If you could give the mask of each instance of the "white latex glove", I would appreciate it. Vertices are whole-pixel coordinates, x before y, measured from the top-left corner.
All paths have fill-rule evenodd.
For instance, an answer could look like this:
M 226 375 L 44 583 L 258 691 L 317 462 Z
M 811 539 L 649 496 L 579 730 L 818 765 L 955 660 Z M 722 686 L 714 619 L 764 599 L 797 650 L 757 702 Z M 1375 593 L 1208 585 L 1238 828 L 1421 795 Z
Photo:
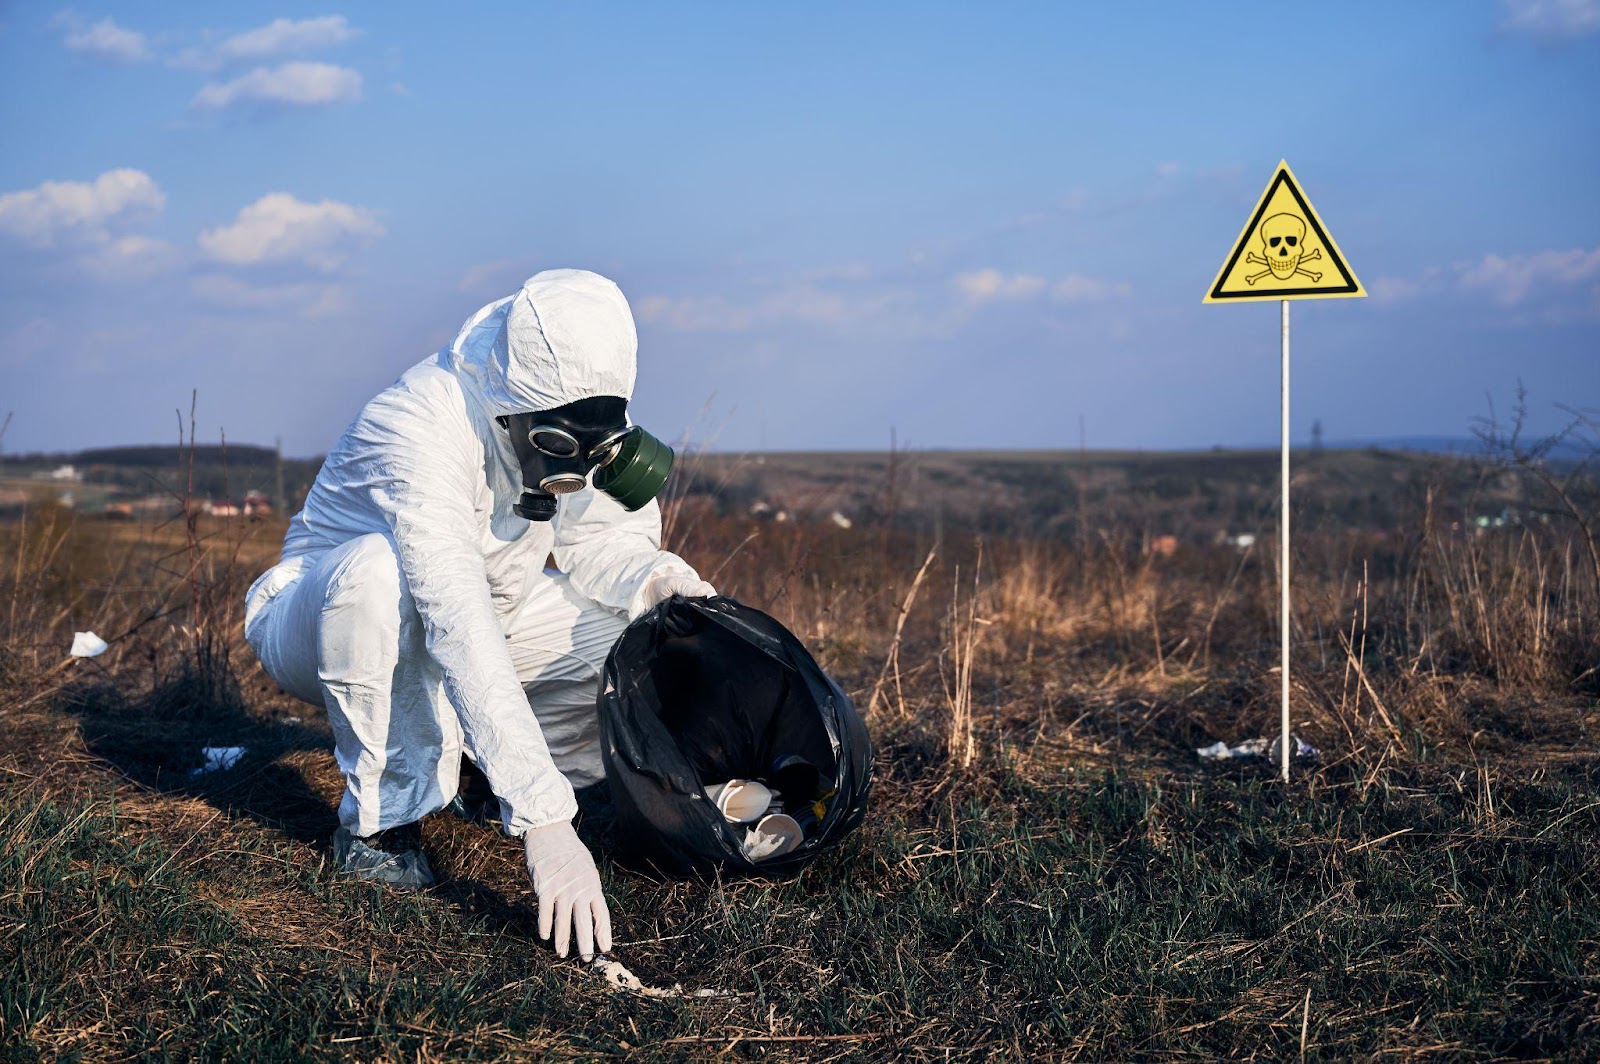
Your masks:
M 585 961 L 593 958 L 597 944 L 600 952 L 610 952 L 612 945 L 610 918 L 601 883 L 593 858 L 568 821 L 529 830 L 524 837 L 528 869 L 539 904 L 539 931 L 541 938 L 550 939 L 553 930 L 555 951 L 562 959 L 568 955 L 570 936 L 575 932 L 577 951 Z
M 712 585 L 692 574 L 673 569 L 666 569 L 651 576 L 645 585 L 641 612 L 646 611 L 675 594 L 687 597 L 713 597 L 718 593 Z

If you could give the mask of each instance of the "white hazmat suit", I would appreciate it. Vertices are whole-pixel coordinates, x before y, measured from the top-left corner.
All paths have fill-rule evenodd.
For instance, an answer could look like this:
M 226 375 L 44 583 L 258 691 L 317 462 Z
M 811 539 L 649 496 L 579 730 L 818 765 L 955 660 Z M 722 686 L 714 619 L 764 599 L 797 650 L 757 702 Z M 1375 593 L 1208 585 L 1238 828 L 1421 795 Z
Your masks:
M 632 397 L 638 346 L 631 312 L 615 283 L 587 271 L 559 270 L 536 274 L 516 294 L 477 311 L 447 348 L 418 364 L 367 404 L 328 455 L 301 511 L 291 521 L 280 562 L 256 581 L 247 595 L 246 634 L 267 672 L 291 694 L 328 709 L 346 785 L 340 823 L 357 837 L 413 822 L 447 805 L 456 793 L 461 753 L 472 756 L 500 800 L 504 827 L 514 836 L 570 821 L 576 811 L 573 789 L 602 779 L 596 702 L 599 670 L 626 622 L 672 592 L 711 593 L 685 561 L 660 549 L 660 510 L 654 501 L 631 513 L 591 485 L 562 497 L 553 522 L 530 522 L 511 511 L 522 490 L 519 464 L 497 416 L 545 410 L 593 396 Z

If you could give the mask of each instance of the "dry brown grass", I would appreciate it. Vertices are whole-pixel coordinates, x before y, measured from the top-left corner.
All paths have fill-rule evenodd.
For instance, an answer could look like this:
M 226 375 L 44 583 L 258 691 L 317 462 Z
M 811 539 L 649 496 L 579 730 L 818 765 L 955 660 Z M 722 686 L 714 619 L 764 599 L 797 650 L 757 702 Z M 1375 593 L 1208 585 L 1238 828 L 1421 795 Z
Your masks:
M 0 914 L 0 972 L 11 972 L 15 1045 L 98 1060 L 164 1054 L 400 1058 L 589 1056 L 647 1046 L 658 1056 L 1060 1057 L 1282 1055 L 1589 1054 L 1600 991 L 1600 905 L 1579 884 L 1592 874 L 1600 721 L 1600 597 L 1582 542 L 1558 523 L 1477 534 L 1436 511 L 1401 537 L 1312 529 L 1297 541 L 1295 726 L 1324 752 L 1286 791 L 1249 767 L 1217 773 L 1194 762 L 1193 747 L 1273 732 L 1276 719 L 1276 569 L 1262 551 L 1186 544 L 1168 558 L 1115 531 L 1074 543 L 947 532 L 935 551 L 928 532 L 733 519 L 692 498 L 671 516 L 676 546 L 724 591 L 778 615 L 864 705 L 881 750 L 873 816 L 846 848 L 793 884 L 651 883 L 608 869 L 624 958 L 650 982 L 714 986 L 737 955 L 741 998 L 709 1004 L 620 1002 L 530 944 L 527 883 L 515 850 L 475 825 L 428 822 L 428 846 L 449 880 L 437 893 L 412 900 L 342 884 L 321 865 L 341 784 L 319 713 L 280 694 L 255 664 L 241 637 L 243 587 L 275 554 L 282 524 L 114 525 L 51 511 L 0 528 L 0 723 L 11 737 L 0 756 Z M 248 763 L 207 783 L 187 780 L 202 743 L 254 748 Z M 71 631 L 92 628 L 114 641 L 102 659 L 68 660 Z M 603 810 L 583 830 L 604 849 Z

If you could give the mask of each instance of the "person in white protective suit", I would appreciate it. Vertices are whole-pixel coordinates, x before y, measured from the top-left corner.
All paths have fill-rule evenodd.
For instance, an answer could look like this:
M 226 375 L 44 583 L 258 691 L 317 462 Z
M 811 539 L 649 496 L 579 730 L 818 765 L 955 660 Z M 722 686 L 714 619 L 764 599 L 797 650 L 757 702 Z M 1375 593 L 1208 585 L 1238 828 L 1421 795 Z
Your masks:
M 335 865 L 348 874 L 410 887 L 434 882 L 414 825 L 424 816 L 456 803 L 464 756 L 488 778 L 506 833 L 523 839 L 543 935 L 566 957 L 570 937 L 585 958 L 611 948 L 609 914 L 594 861 L 574 831 L 575 789 L 603 779 L 596 704 L 600 669 L 627 622 L 673 594 L 715 595 L 687 562 L 660 548 L 661 516 L 654 498 L 670 466 L 672 452 L 627 419 L 635 378 L 637 338 L 628 304 L 615 283 L 592 272 L 556 269 L 533 276 L 517 293 L 477 311 L 444 350 L 418 364 L 368 403 L 327 456 L 301 511 L 291 520 L 280 562 L 254 582 L 247 597 L 246 635 L 268 674 L 288 692 L 328 710 L 345 786 L 334 844 Z

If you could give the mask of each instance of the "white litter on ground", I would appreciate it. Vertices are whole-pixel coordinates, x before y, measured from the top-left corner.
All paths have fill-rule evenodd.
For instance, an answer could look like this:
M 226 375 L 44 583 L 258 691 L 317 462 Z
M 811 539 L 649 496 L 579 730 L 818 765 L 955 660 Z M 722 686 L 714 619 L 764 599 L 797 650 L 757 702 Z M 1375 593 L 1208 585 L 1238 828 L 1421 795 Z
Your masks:
M 206 747 L 202 749 L 203 763 L 200 767 L 190 770 L 189 777 L 194 778 L 233 767 L 247 752 L 247 747 Z
M 1267 758 L 1276 763 L 1281 761 L 1281 735 L 1270 738 L 1260 737 L 1244 741 L 1231 746 L 1225 742 L 1219 741 L 1208 746 L 1196 749 L 1197 756 L 1204 760 L 1220 761 L 1225 760 Z M 1320 750 L 1291 733 L 1291 759 L 1296 760 L 1315 760 L 1320 757 Z
M 591 970 L 603 977 L 613 988 L 653 998 L 682 997 L 700 999 L 738 997 L 738 992 L 711 988 L 703 988 L 686 992 L 679 983 L 668 989 L 647 986 L 624 965 L 603 955 L 597 955 L 590 964 Z
M 74 657 L 91 658 L 101 656 L 108 648 L 108 644 L 91 630 L 86 632 L 75 632 L 69 653 Z

